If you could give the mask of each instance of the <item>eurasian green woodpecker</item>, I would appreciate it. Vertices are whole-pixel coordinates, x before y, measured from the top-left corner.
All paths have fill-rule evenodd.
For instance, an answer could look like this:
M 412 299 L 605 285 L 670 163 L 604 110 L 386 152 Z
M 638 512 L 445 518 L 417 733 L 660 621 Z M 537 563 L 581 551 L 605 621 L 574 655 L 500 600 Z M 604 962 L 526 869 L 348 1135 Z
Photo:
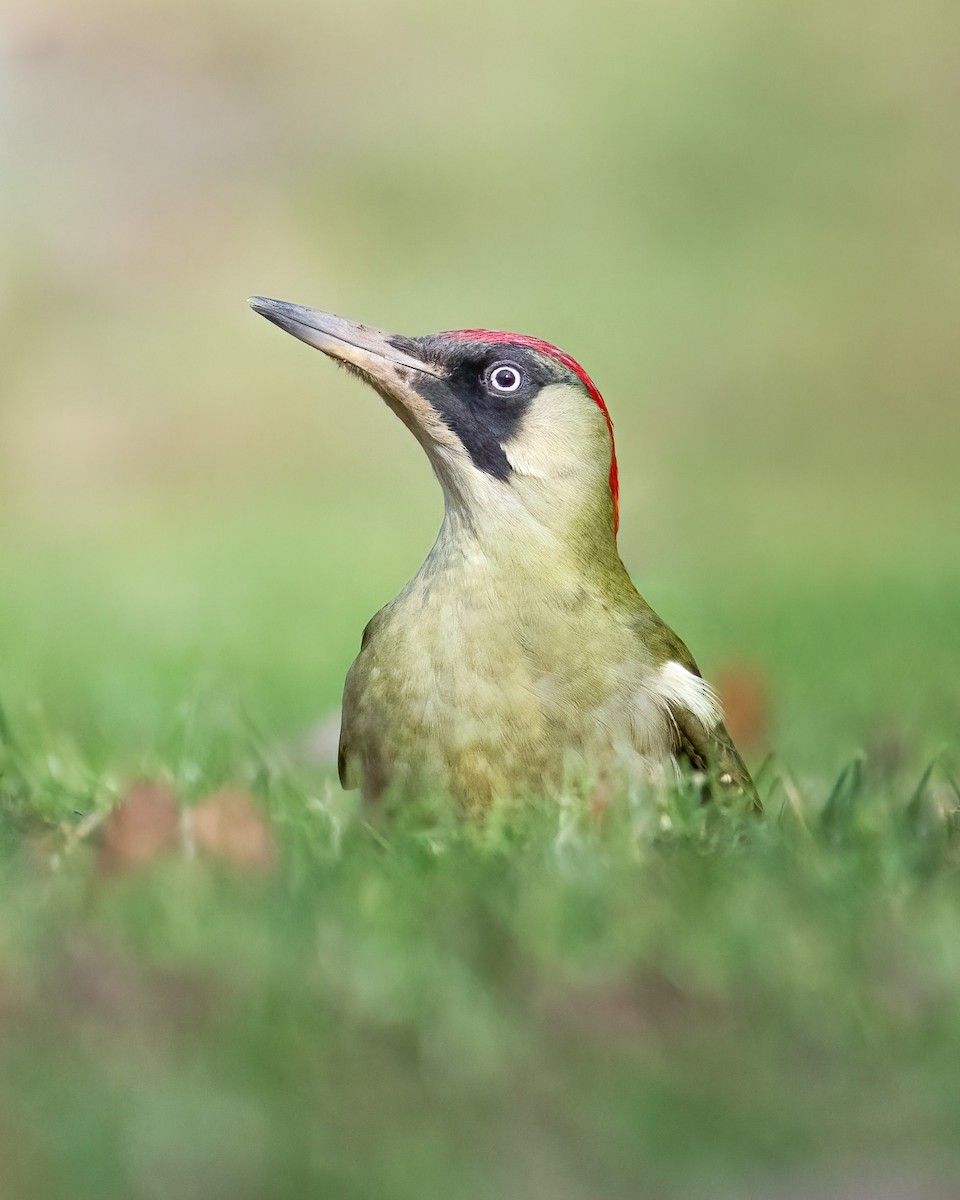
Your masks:
M 550 793 L 588 781 L 597 796 L 643 780 L 668 778 L 683 761 L 713 784 L 757 800 L 750 777 L 724 726 L 719 702 L 684 644 L 637 593 L 617 553 L 618 479 L 611 420 L 599 391 L 578 363 L 553 345 L 528 336 L 474 329 L 416 337 L 397 336 L 317 310 L 256 296 L 249 301 L 256 312 L 352 371 L 374 388 L 420 442 L 444 491 L 444 517 L 437 540 L 422 566 L 400 594 L 370 620 L 345 685 L 339 753 L 340 780 L 373 800 L 389 788 L 437 787 L 467 810 L 484 809 L 494 798 Z

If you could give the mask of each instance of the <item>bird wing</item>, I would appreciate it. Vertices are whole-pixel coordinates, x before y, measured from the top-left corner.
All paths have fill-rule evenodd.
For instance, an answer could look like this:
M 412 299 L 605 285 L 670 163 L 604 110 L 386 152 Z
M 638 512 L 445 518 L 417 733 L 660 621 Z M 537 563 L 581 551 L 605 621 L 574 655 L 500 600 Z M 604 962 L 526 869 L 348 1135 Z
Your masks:
M 696 714 L 678 704 L 670 703 L 668 707 L 675 729 L 674 753 L 677 758 L 688 763 L 693 770 L 707 774 L 711 791 L 716 790 L 720 796 L 733 797 L 739 795 L 748 797 L 754 809 L 760 812 L 761 806 L 754 784 L 744 763 L 722 721 L 708 729 Z
M 658 694 L 669 715 L 673 737 L 673 753 L 678 760 L 687 764 L 696 772 L 707 775 L 709 792 L 719 797 L 747 796 L 756 812 L 761 810 L 761 804 L 751 777 L 722 720 L 722 711 L 719 701 L 703 677 L 689 649 L 644 601 L 636 617 L 636 632 L 659 666 L 657 678 L 660 684 Z M 671 686 L 671 675 L 687 681 L 688 687 Z

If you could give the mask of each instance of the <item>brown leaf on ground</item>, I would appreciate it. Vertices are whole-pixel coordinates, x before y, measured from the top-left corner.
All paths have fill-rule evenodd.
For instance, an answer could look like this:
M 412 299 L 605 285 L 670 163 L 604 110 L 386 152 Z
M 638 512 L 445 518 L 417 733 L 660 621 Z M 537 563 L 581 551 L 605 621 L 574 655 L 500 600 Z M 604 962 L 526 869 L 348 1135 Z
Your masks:
M 764 679 L 756 668 L 746 664 L 731 666 L 717 673 L 713 681 L 723 708 L 725 725 L 733 740 L 742 751 L 759 751 L 769 746 L 770 703 Z
M 176 849 L 179 844 L 180 809 L 173 788 L 163 781 L 144 779 L 131 785 L 103 824 L 99 858 L 101 869 L 110 872 L 143 867 L 165 853 Z
M 211 795 L 188 813 L 188 824 L 195 846 L 198 851 L 223 860 L 242 870 L 267 874 L 275 866 L 277 854 L 275 841 L 272 831 L 249 794 L 241 789 L 224 788 Z

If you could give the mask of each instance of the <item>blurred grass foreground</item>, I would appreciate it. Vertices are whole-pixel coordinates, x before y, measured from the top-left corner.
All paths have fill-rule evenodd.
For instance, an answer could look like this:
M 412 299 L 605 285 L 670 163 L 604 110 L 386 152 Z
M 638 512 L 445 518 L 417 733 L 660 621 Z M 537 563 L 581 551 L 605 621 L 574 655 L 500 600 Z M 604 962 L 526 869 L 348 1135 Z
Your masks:
M 751 0 L 462 7 L 374 0 L 359 5 L 7 0 L 0 32 L 0 1197 L 366 1197 L 955 1196 L 960 1125 L 960 910 L 956 830 L 960 669 L 958 77 L 960 10 L 951 0 L 774 6 Z M 707 675 L 723 681 L 768 805 L 762 822 L 702 809 L 681 793 L 656 811 L 625 805 L 597 828 L 572 806 L 494 815 L 482 829 L 460 827 L 430 804 L 371 823 L 301 751 L 333 709 L 364 624 L 417 567 L 439 523 L 440 495 L 416 444 L 371 393 L 251 315 L 243 300 L 251 291 L 316 305 L 404 333 L 478 325 L 536 333 L 571 350 L 599 383 L 616 423 L 622 483 L 622 554 L 642 592 L 693 647 Z

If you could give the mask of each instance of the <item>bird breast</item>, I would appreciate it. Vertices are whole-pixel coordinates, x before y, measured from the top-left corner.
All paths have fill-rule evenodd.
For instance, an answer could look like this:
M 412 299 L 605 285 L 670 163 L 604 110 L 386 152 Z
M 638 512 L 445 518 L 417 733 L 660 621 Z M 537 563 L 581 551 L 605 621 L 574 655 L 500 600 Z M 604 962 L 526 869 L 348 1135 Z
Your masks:
M 599 591 L 578 578 L 536 579 L 500 572 L 480 554 L 428 562 L 398 597 L 372 620 L 345 689 L 342 746 L 349 786 L 360 783 L 371 798 L 392 785 L 441 787 L 470 809 L 487 806 L 494 797 L 558 789 L 575 776 L 607 780 L 613 775 L 650 777 L 670 754 L 670 718 L 652 686 L 658 668 L 622 613 Z

